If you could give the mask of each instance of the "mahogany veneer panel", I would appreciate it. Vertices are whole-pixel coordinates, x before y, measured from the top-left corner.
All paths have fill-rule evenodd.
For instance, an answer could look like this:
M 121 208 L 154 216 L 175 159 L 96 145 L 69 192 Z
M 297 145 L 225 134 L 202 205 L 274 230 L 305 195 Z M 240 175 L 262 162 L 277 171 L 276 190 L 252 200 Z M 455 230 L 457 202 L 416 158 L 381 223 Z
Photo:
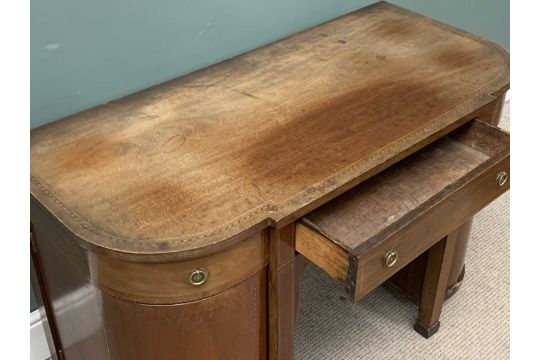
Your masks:
M 299 217 L 473 118 L 475 111 L 506 91 L 509 83 L 508 54 L 499 46 L 473 35 L 385 3 L 378 3 L 285 39 L 191 74 L 35 129 L 31 133 L 31 199 L 41 204 L 85 245 L 117 257 L 160 261 L 199 256 L 217 251 L 270 225 L 282 226 Z

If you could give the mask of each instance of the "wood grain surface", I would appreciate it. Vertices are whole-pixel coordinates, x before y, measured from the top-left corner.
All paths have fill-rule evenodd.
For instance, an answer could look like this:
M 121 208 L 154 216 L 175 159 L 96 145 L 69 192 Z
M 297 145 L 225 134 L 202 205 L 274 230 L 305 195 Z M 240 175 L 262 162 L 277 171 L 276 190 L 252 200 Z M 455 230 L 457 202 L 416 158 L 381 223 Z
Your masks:
M 497 176 L 503 171 L 509 174 L 509 148 L 510 138 L 507 133 L 479 121 L 474 120 L 358 186 L 303 217 L 296 231 L 297 250 L 332 276 L 343 281 L 351 298 L 360 299 L 423 253 L 500 195 L 509 189 L 510 183 L 509 179 L 501 186 L 497 186 Z M 396 264 L 385 266 L 383 259 L 390 249 L 399 254 Z M 348 265 L 344 270 L 343 265 L 344 252 L 348 254 Z
M 304 223 L 300 222 L 296 224 L 296 249 L 299 253 L 308 258 L 311 262 L 325 270 L 331 277 L 344 282 L 347 277 L 347 272 L 349 268 L 349 256 L 348 252 L 335 242 L 330 240 L 324 235 L 317 231 L 313 231 L 313 227 L 307 227 Z M 305 218 L 303 221 L 307 221 Z
M 429 249 L 427 257 L 427 266 L 418 308 L 418 317 L 414 326 L 415 330 L 425 337 L 428 338 L 438 331 L 440 324 L 440 317 L 446 293 L 446 289 L 456 242 L 459 233 L 454 233 L 447 236 Z
M 71 231 L 82 244 L 113 256 L 138 261 L 163 261 L 201 256 L 220 250 L 271 225 L 280 228 L 469 120 L 472 113 L 505 91 L 509 83 L 509 58 L 507 52 L 491 42 L 386 3 L 378 3 L 285 39 L 191 74 L 35 129 L 31 133 L 31 201 L 39 203 Z
M 321 232 L 336 242 L 347 251 L 353 251 L 384 230 L 393 226 L 430 199 L 439 193 L 447 186 L 458 180 L 487 160 L 488 155 L 473 149 L 460 142 L 445 137 L 397 164 L 321 207 L 304 217 L 303 221 L 313 225 Z
M 172 305 L 146 305 L 122 300 L 106 294 L 102 295 L 103 325 L 107 334 L 109 357 L 94 357 L 93 360 L 103 359 L 126 360 L 218 360 L 226 359 L 243 360 L 266 360 L 266 272 L 263 270 L 253 275 L 241 283 L 215 296 L 192 302 Z M 67 360 L 79 359 L 74 357 Z
M 123 261 L 89 252 L 89 264 L 92 281 L 97 287 L 108 294 L 121 299 L 148 304 L 169 304 L 180 303 L 198 300 L 218 294 L 237 285 L 254 274 L 263 270 L 268 263 L 268 231 L 262 232 L 223 251 L 204 257 L 181 262 L 161 263 L 147 263 Z M 199 286 L 194 286 L 188 282 L 188 277 L 192 270 L 201 268 L 207 271 L 209 277 L 205 283 Z

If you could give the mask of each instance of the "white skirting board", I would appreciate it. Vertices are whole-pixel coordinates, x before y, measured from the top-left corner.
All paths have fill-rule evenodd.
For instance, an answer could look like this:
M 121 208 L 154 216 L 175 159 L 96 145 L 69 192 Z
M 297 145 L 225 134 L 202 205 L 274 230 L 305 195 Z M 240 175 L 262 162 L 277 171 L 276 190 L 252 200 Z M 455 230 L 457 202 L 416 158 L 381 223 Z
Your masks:
M 62 345 L 67 348 L 80 341 L 83 341 L 90 334 L 102 330 L 99 301 L 96 297 L 98 294 L 93 285 L 87 284 L 54 300 L 52 305 L 55 310 L 55 316 L 58 322 L 62 323 L 74 321 L 84 322 L 85 326 L 84 331 L 74 328 L 70 334 L 69 338 L 62 340 Z M 47 326 L 47 319 L 41 319 L 39 310 L 31 313 L 31 360 L 43 360 L 49 358 L 51 355 L 49 351 L 45 335 L 44 327 Z
M 43 360 L 48 359 L 51 355 L 46 338 L 43 322 L 40 316 L 40 311 L 36 310 L 30 314 L 30 360 Z

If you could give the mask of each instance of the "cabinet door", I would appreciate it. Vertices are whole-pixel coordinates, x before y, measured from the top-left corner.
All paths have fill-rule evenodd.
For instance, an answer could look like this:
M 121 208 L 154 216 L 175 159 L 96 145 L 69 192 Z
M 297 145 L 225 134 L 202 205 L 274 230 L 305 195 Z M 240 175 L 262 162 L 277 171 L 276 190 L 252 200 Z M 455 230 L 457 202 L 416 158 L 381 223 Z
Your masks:
M 266 319 L 266 270 L 263 269 L 238 285 L 214 296 L 200 300 L 181 304 L 169 305 L 147 305 L 123 300 L 103 294 L 103 306 L 104 322 L 111 358 L 117 360 L 151 359 L 168 360 L 230 359 L 239 360 L 265 359 Z

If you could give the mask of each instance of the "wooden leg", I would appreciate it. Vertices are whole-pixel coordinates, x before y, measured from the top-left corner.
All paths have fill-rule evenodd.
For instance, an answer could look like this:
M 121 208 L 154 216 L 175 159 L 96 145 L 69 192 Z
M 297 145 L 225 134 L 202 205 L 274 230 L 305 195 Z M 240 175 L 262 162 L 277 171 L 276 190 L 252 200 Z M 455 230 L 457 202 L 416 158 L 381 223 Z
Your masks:
M 458 235 L 456 242 L 456 247 L 454 253 L 454 257 L 450 272 L 447 293 L 447 299 L 458 291 L 463 281 L 465 270 L 465 266 L 464 262 L 468 241 L 470 237 L 473 221 L 472 217 L 455 230 L 454 230 Z M 504 91 L 496 100 L 481 109 L 477 115 L 477 118 L 483 122 L 496 126 L 499 124 L 501 118 L 504 105 L 505 95 Z
M 268 283 L 268 347 L 270 360 L 293 360 L 293 350 L 295 319 L 295 307 L 296 303 L 295 294 L 295 261 L 294 238 L 295 231 L 294 223 L 279 230 L 270 230 L 270 259 L 268 275 L 269 276 Z
M 427 262 L 419 305 L 418 318 L 413 328 L 425 338 L 429 338 L 439 330 L 440 324 L 439 320 L 443 304 L 446 294 L 446 287 L 452 263 L 455 246 L 457 238 L 457 233 L 452 233 L 433 246 L 428 252 Z
M 299 311 L 300 302 L 300 295 L 301 287 L 307 265 L 309 264 L 309 260 L 302 255 L 298 253 L 295 256 L 295 266 L 294 264 L 295 270 L 295 314 L 294 319 L 295 325 L 297 324 Z
M 460 288 L 464 277 L 465 269 L 465 258 L 468 241 L 469 240 L 473 223 L 473 218 L 470 218 L 452 232 L 453 235 L 456 235 L 456 242 L 452 264 L 450 271 L 446 297 L 447 299 L 454 295 Z

